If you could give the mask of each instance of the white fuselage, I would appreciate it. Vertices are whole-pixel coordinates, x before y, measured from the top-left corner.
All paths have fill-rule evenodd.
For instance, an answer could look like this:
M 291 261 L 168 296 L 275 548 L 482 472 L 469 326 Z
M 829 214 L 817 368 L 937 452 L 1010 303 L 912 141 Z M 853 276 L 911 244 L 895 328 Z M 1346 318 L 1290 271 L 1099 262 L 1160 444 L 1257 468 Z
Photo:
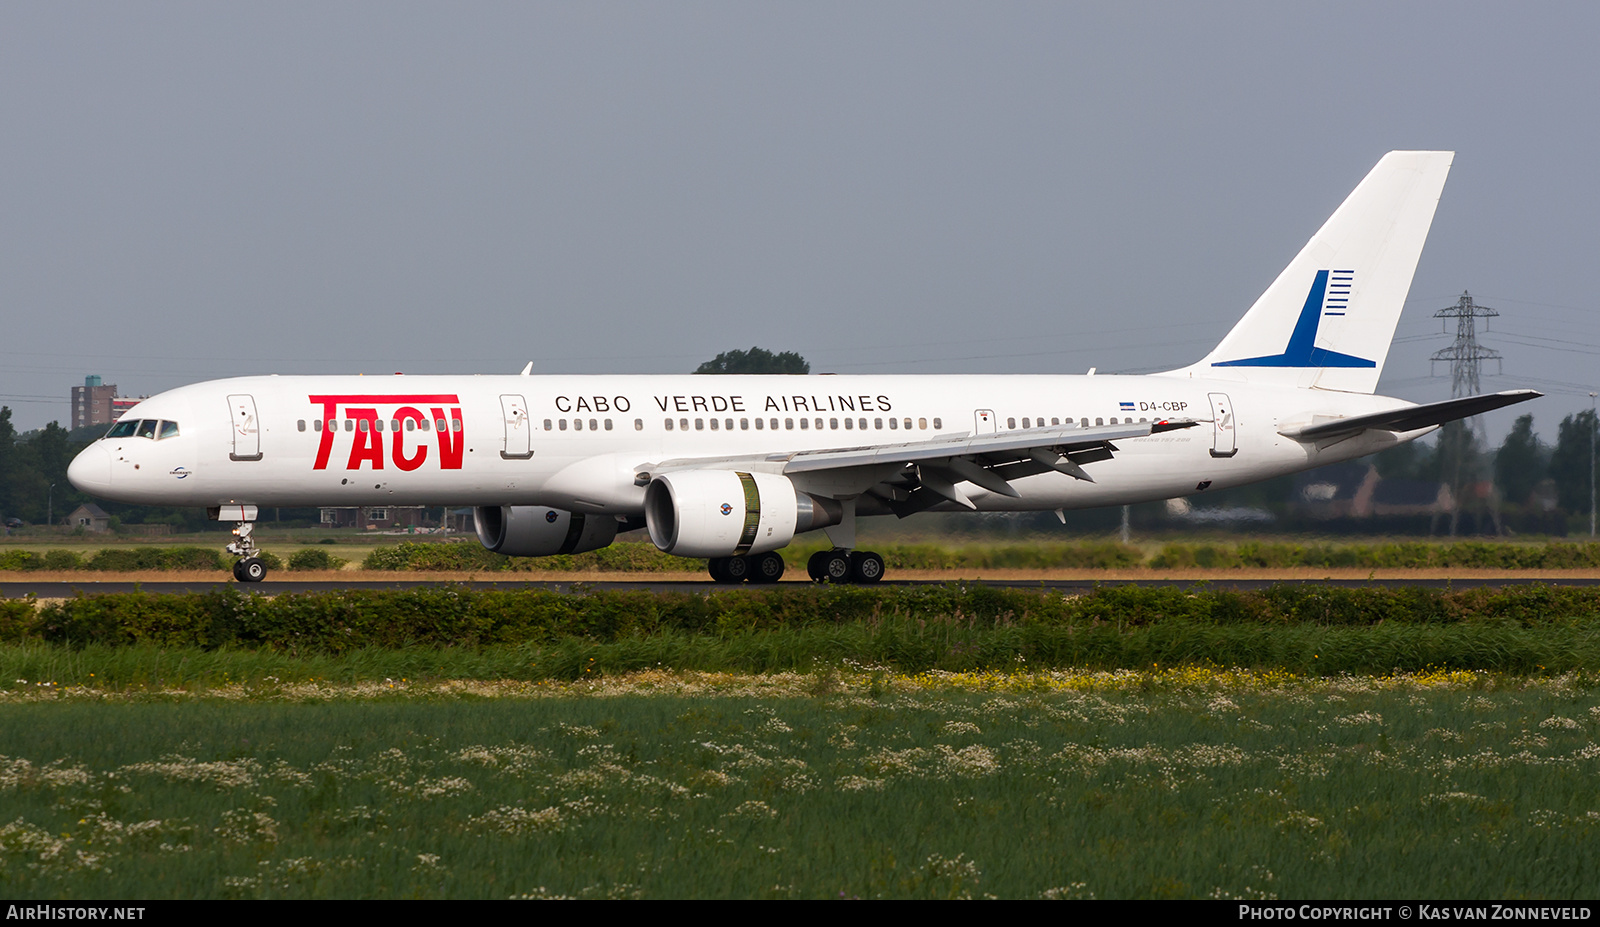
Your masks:
M 102 498 L 134 503 L 199 506 L 535 505 L 632 517 L 644 513 L 645 473 L 665 461 L 778 456 L 798 451 L 910 443 L 963 434 L 1080 424 L 1194 420 L 1198 426 L 1117 442 L 1116 460 L 1087 465 L 1092 483 L 1052 471 L 1016 479 L 1014 498 L 967 484 L 967 494 L 980 511 L 1018 511 L 1081 508 L 1164 499 L 1234 486 L 1363 455 L 1428 432 L 1370 432 L 1323 447 L 1281 436 L 1279 430 L 1329 417 L 1358 415 L 1410 405 L 1382 396 L 1170 375 L 1103 376 L 397 376 L 251 376 L 190 385 L 146 399 L 122 419 L 176 423 L 169 437 L 107 436 L 82 453 L 70 471 L 75 486 Z M 826 473 L 796 479 L 796 486 L 840 498 L 861 492 L 881 476 L 869 475 L 863 485 Z

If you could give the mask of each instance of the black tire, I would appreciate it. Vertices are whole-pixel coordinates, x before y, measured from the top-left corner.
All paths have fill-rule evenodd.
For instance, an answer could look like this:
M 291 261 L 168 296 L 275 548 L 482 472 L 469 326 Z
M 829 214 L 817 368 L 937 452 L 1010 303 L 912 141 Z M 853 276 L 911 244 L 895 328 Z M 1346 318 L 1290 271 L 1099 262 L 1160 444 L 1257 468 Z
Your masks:
M 885 564 L 883 558 L 875 552 L 865 551 L 855 551 L 850 556 L 850 577 L 852 582 L 859 584 L 875 584 L 881 580 L 885 571 Z
M 826 575 L 823 565 L 829 553 L 828 551 L 819 551 L 811 556 L 808 561 L 807 568 L 808 575 L 813 582 L 822 582 Z
M 832 550 L 826 552 L 820 564 L 822 577 L 820 581 L 832 584 L 850 583 L 852 573 L 849 552 L 841 550 Z
M 232 567 L 232 573 L 236 580 L 240 582 L 248 582 L 244 575 L 243 568 L 244 560 L 237 560 Z
M 781 555 L 774 551 L 754 556 L 749 558 L 752 567 L 749 579 L 751 583 L 767 584 L 779 582 L 785 570 L 785 562 Z
M 740 583 L 752 578 L 753 572 L 753 566 L 750 558 L 743 556 L 725 558 L 723 570 L 724 574 L 728 577 L 726 581 L 732 583 Z
M 727 578 L 725 570 L 725 566 L 727 558 L 709 558 L 707 565 L 708 571 L 714 582 L 721 583 L 726 583 L 732 581 Z
M 261 582 L 267 574 L 267 567 L 260 558 L 250 557 L 239 562 L 237 566 L 240 582 L 256 583 Z

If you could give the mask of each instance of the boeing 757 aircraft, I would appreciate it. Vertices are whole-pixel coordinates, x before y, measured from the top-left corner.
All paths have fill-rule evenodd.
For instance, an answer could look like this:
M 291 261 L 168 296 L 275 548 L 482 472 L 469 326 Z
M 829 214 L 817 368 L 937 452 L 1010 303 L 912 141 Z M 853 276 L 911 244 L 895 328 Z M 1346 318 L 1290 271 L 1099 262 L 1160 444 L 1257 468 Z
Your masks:
M 237 523 L 229 550 L 240 581 L 260 581 L 267 572 L 250 532 L 261 506 L 474 505 L 477 534 L 486 548 L 516 557 L 576 553 L 604 547 L 622 530 L 645 527 L 657 548 L 675 555 L 706 558 L 717 582 L 776 582 L 785 566 L 777 551 L 801 532 L 823 529 L 835 548 L 812 557 L 808 571 L 816 581 L 872 583 L 885 574 L 881 556 L 854 548 L 858 517 L 925 511 L 1039 511 L 1116 505 L 1200 494 L 1370 454 L 1429 433 L 1441 424 L 1537 397 L 1530 389 L 1418 405 L 1373 395 L 1454 153 L 1396 151 L 1383 158 L 1210 354 L 1191 366 L 1155 375 L 790 376 L 530 376 L 440 376 L 258 376 L 199 383 L 140 402 L 72 462 L 68 478 L 82 492 L 129 503 L 206 506 L 212 518 Z

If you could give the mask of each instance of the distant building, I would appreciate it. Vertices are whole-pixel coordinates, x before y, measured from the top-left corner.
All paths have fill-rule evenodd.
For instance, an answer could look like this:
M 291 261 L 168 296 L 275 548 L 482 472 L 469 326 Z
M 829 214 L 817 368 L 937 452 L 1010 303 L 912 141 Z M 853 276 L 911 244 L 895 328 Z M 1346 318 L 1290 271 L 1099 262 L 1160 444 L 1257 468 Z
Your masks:
M 120 397 L 114 384 L 103 384 L 100 375 L 85 376 L 85 386 L 71 388 L 72 409 L 71 428 L 75 429 L 97 425 L 109 425 L 146 397 Z
M 427 518 L 427 508 L 420 506 L 373 506 L 369 507 L 324 507 L 320 509 L 320 522 L 324 527 L 337 528 L 357 527 L 366 530 L 392 530 L 398 528 L 425 528 L 435 526 L 435 522 Z
M 85 385 L 81 387 L 73 387 L 71 391 L 72 411 L 72 428 L 76 429 L 99 424 L 109 424 L 115 420 L 111 404 L 116 395 L 117 386 L 113 385 L 102 385 L 99 375 L 90 375 L 85 378 Z
M 110 531 L 109 514 L 93 503 L 85 503 L 73 510 L 67 517 L 67 523 L 74 528 L 83 528 L 89 532 L 102 533 Z

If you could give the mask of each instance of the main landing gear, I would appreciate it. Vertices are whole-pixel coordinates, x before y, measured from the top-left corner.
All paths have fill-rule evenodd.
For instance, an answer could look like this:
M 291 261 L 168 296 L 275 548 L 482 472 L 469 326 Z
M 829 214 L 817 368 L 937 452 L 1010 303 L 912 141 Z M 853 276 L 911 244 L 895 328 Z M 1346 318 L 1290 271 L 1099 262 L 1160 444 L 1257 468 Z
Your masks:
M 885 564 L 881 555 L 870 551 L 855 551 L 839 549 L 816 552 L 808 562 L 808 573 L 814 582 L 836 584 L 875 584 L 881 580 L 885 572 Z
M 881 580 L 885 572 L 884 559 L 875 552 L 834 549 L 813 554 L 808 563 L 808 573 L 814 582 L 836 584 L 874 584 Z M 757 555 L 713 558 L 708 561 L 708 569 L 715 582 L 722 584 L 735 584 L 745 582 L 764 584 L 777 582 L 784 573 L 784 560 L 776 551 Z
M 708 561 L 708 569 L 714 581 L 721 584 L 734 584 L 748 581 L 757 584 L 776 583 L 783 574 L 785 566 L 782 556 L 775 551 L 755 555 L 712 558 Z

